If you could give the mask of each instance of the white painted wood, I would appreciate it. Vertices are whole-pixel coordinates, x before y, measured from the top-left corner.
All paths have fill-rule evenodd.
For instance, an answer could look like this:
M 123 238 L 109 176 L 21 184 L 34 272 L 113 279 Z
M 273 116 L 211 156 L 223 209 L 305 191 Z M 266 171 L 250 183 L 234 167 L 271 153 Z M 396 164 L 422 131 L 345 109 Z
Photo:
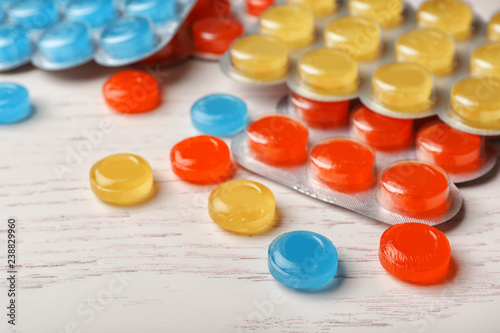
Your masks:
M 345 210 L 311 199 L 239 168 L 236 177 L 257 180 L 270 187 L 276 196 L 281 224 L 268 234 L 251 237 L 233 235 L 217 227 L 207 214 L 207 197 L 214 186 L 194 186 L 179 180 L 170 170 L 169 153 L 174 143 L 197 133 L 190 124 L 189 109 L 196 98 L 215 92 L 230 93 L 246 99 L 252 115 L 271 111 L 285 91 L 284 87 L 262 88 L 239 85 L 224 77 L 215 63 L 192 60 L 156 74 L 161 80 L 165 99 L 160 110 L 143 115 L 123 116 L 108 109 L 102 99 L 101 88 L 106 79 L 120 69 L 107 69 L 91 64 L 78 69 L 57 73 L 44 72 L 30 67 L 0 75 L 0 79 L 21 83 L 29 88 L 36 110 L 34 117 L 20 125 L 0 127 L 0 208 L 2 213 L 0 259 L 5 268 L 5 222 L 8 215 L 19 218 L 20 255 L 18 328 L 23 332 L 237 332 L 262 331 L 321 332 L 499 332 L 500 318 L 497 313 L 500 302 L 500 200 L 498 168 L 486 178 L 461 187 L 466 207 L 453 221 L 440 226 L 451 242 L 456 271 L 446 284 L 428 287 L 410 285 L 393 278 L 380 266 L 377 255 L 379 237 L 388 226 Z M 332 288 L 320 293 L 303 293 L 288 289 L 273 280 L 267 269 L 267 247 L 275 237 L 285 232 L 301 229 L 315 231 L 330 237 L 338 248 L 341 264 L 338 277 Z M 160 192 L 152 202 L 136 207 L 113 207 L 99 201 L 90 190 L 88 176 L 91 165 L 101 158 L 117 152 L 138 153 L 151 163 Z M 53 166 L 66 165 L 67 152 L 87 144 L 83 132 L 96 130 L 104 118 L 113 129 L 59 180 Z M 500 6 L 498 0 L 476 0 L 474 6 L 484 18 Z M 1 278 L 1 331 L 5 332 L 6 280 Z

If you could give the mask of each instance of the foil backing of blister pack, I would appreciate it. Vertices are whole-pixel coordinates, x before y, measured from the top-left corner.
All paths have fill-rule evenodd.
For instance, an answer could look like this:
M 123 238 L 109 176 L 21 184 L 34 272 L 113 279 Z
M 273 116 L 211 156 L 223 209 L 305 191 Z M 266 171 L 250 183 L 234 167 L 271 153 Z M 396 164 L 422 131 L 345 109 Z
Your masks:
M 322 184 L 312 176 L 309 167 L 309 160 L 302 164 L 290 167 L 278 167 L 269 165 L 261 162 L 254 158 L 249 148 L 247 134 L 244 132 L 238 135 L 232 140 L 231 149 L 232 153 L 238 164 L 246 169 L 297 191 L 308 196 L 358 213 L 374 219 L 391 225 L 409 222 L 416 222 L 431 225 L 436 225 L 448 221 L 458 213 L 462 205 L 462 198 L 458 189 L 452 182 L 449 182 L 449 193 L 450 205 L 445 213 L 431 218 L 422 219 L 404 216 L 396 213 L 391 212 L 381 206 L 377 198 L 377 186 L 373 185 L 370 189 L 361 192 L 353 193 L 345 193 L 336 191 Z M 375 167 L 375 173 L 376 175 L 387 166 L 387 162 L 376 156 Z M 310 147 L 317 143 L 310 140 Z
M 494 168 L 498 159 L 496 148 L 487 138 L 483 138 L 484 142 L 484 154 L 482 162 L 478 169 L 459 173 L 452 173 L 448 172 L 448 176 L 451 182 L 458 184 L 468 182 L 479 178 L 485 175 Z M 353 134 L 350 116 L 348 123 L 342 126 L 328 129 L 323 129 L 308 127 L 309 131 L 309 136 L 312 141 L 317 142 L 334 137 L 348 137 L 355 140 L 360 140 Z M 416 149 L 415 140 L 412 140 L 413 144 L 405 148 L 392 151 L 383 151 L 373 148 L 378 158 L 385 165 L 398 161 L 411 160 L 418 160 Z M 277 112 L 291 117 L 300 119 L 291 101 L 291 96 L 286 94 L 279 102 L 277 106 Z M 415 132 L 412 137 L 415 138 Z

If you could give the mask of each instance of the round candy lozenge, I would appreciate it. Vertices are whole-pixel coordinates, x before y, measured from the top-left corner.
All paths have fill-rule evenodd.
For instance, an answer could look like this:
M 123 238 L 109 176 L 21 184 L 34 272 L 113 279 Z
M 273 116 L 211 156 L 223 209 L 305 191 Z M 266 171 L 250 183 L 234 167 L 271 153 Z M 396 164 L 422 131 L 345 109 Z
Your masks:
M 227 51 L 234 40 L 242 35 L 244 31 L 243 25 L 238 20 L 228 17 L 208 17 L 195 22 L 192 26 L 193 35 L 196 49 L 197 52 L 218 55 L 222 55 Z
M 445 172 L 437 166 L 425 163 L 412 161 L 396 162 L 389 166 L 380 174 L 379 181 L 378 199 L 382 206 L 388 210 L 405 216 L 419 218 L 429 218 L 441 215 L 447 210 L 450 204 L 450 196 L 449 181 Z
M 417 155 L 418 159 L 426 162 L 435 164 L 441 167 L 446 171 L 452 173 L 458 173 L 476 170 L 479 168 L 483 160 L 482 155 L 484 148 L 484 142 L 480 136 L 463 132 L 453 128 L 444 123 L 438 122 L 427 125 L 418 132 L 416 141 L 417 143 Z
M 355 141 L 347 139 L 331 139 L 322 142 L 312 149 L 311 156 L 311 167 L 315 176 L 321 181 L 330 187 L 341 192 L 359 192 L 370 188 L 373 184 L 375 179 L 374 174 L 374 170 L 375 156 L 373 151 L 368 147 Z
M 314 12 L 315 17 L 323 17 L 331 14 L 336 11 L 337 5 L 336 0 L 288 0 L 287 2 L 292 4 L 296 4 L 305 6 Z
M 312 43 L 314 39 L 314 16 L 311 10 L 303 6 L 295 5 L 279 5 L 268 8 L 260 17 L 259 26 L 262 33 L 268 34 L 279 38 L 287 44 L 291 48 L 298 48 L 303 47 Z
M 235 41 L 232 46 L 230 52 L 232 63 L 235 69 L 244 76 L 252 79 L 264 81 L 270 81 L 282 78 L 286 75 L 288 68 L 288 48 L 280 39 L 270 36 L 256 34 L 243 37 Z
M 272 5 L 273 5 L 276 0 L 246 0 L 246 10 L 248 14 L 255 16 L 260 16 L 262 12 Z
M 109 203 L 122 206 L 127 206 L 141 203 L 151 198 L 154 194 L 154 189 L 153 176 L 151 168 L 147 161 L 138 156 L 130 154 L 117 154 L 106 157 L 98 162 L 91 168 L 90 175 L 91 187 L 96 196 L 102 200 Z
M 170 154 L 171 166 L 173 171 L 177 176 L 186 181 L 198 184 L 211 184 L 218 183 L 228 178 L 232 175 L 232 163 L 229 148 L 225 142 L 215 137 L 205 135 L 188 138 L 176 144 L 172 149 Z
M 447 277 L 451 254 L 451 250 L 449 242 L 446 236 L 438 229 L 425 224 L 415 223 L 401 223 L 403 224 L 394 225 L 387 229 L 382 235 L 380 240 L 379 259 L 382 266 L 392 275 L 403 280 L 419 284 L 431 284 L 440 282 Z
M 377 150 L 391 151 L 398 150 L 407 147 L 412 143 L 413 119 L 400 119 L 392 118 L 376 113 L 365 107 L 361 107 L 352 115 L 352 126 L 355 136 Z
M 408 32 L 399 38 L 395 47 L 397 60 L 402 62 L 406 61 L 419 63 L 427 67 L 436 75 L 442 75 L 450 73 L 453 69 L 454 63 L 454 53 L 455 49 L 453 37 L 443 30 L 432 28 L 423 28 Z
M 306 160 L 307 156 L 308 132 L 307 128 L 299 122 L 289 117 L 278 115 L 266 116 L 256 121 L 250 125 L 247 132 L 249 147 L 255 158 L 265 163 L 273 165 L 294 165 L 299 164 Z
M 393 27 L 399 25 L 402 21 L 403 17 L 402 13 L 404 4 L 402 0 L 349 0 L 349 10 L 352 15 L 363 16 L 369 17 L 375 19 L 382 27 L 387 28 Z
M 380 66 L 374 73 L 372 77 L 372 87 L 374 96 L 383 104 L 387 106 L 403 112 L 418 112 L 429 109 L 432 104 L 431 98 L 433 87 L 433 77 L 431 72 L 424 66 L 417 63 L 405 62 L 399 62 Z
M 66 18 L 72 21 L 81 21 L 87 23 L 92 28 L 102 28 L 116 18 L 117 12 L 113 1 L 105 0 L 71 0 L 67 5 L 65 10 Z
M 317 101 L 306 98 L 295 93 L 293 93 L 291 99 L 292 105 L 297 113 L 309 126 L 317 128 L 325 128 L 323 129 L 339 127 L 346 124 L 348 120 L 349 105 L 349 101 L 329 102 Z
M 32 108 L 28 92 L 26 88 L 18 84 L 6 82 L 2 82 L 0 85 L 0 124 L 10 124 L 19 122 L 29 117 L 32 113 Z
M 380 41 L 381 39 L 381 29 L 377 21 L 371 18 L 359 16 L 345 16 L 331 22 L 324 30 L 324 39 L 326 47 L 343 49 L 351 54 L 359 61 L 370 61 L 379 57 L 381 49 Z
M 27 62 L 30 59 L 33 49 L 31 41 L 27 31 L 22 24 L 2 24 L 0 27 L 0 67 L 6 68 Z
M 247 107 L 244 101 L 234 96 L 226 94 L 212 94 L 204 97 L 195 102 L 191 109 L 191 118 L 194 126 L 203 133 L 218 136 L 231 136 L 244 129 L 248 123 Z
M 103 87 L 103 95 L 108 105 L 115 110 L 124 113 L 141 113 L 150 111 L 155 109 L 161 104 L 161 94 L 158 82 L 153 76 L 145 72 L 134 70 L 127 70 L 118 73 L 109 78 Z
M 492 76 L 500 78 L 500 41 L 498 42 L 493 42 L 482 46 L 476 49 L 472 54 L 470 62 L 471 74 L 475 76 Z
M 338 263 L 338 256 L 336 248 L 332 241 L 322 235 L 308 231 L 293 231 L 282 235 L 278 237 L 270 244 L 268 252 L 268 265 L 271 275 L 279 282 L 289 287 L 299 289 L 307 289 L 319 287 L 326 284 L 332 280 L 337 273 Z
M 459 117 L 463 122 L 472 127 L 488 129 L 498 129 L 500 126 L 500 94 L 495 92 L 500 91 L 500 78 L 494 77 L 483 77 L 481 78 L 466 78 L 456 83 L 451 90 L 451 105 L 453 114 Z
M 24 24 L 28 29 L 36 30 L 45 29 L 57 23 L 60 18 L 58 9 L 55 1 L 51 0 L 17 0 L 10 5 L 8 12 L 8 18 L 12 21 Z
M 469 5 L 462 1 L 458 0 L 430 0 L 423 3 L 420 7 L 417 14 L 418 24 L 423 27 L 431 27 L 441 29 L 449 33 L 457 40 L 463 40 L 471 36 L 473 13 Z
M 136 16 L 138 17 L 123 17 L 116 20 L 105 28 L 100 37 L 101 46 L 111 57 L 118 59 L 132 59 L 141 57 L 153 51 L 155 44 L 155 38 L 150 21 L 144 17 Z
M 497 12 L 491 19 L 488 25 L 488 38 L 493 41 L 500 41 L 500 12 Z
M 173 0 L 126 0 L 125 6 L 125 10 L 128 14 L 132 15 L 143 16 L 150 18 L 154 23 L 159 24 L 163 23 L 174 17 L 176 14 L 176 2 Z
M 78 63 L 87 59 L 90 60 L 93 52 L 92 38 L 86 24 L 79 22 L 69 22 L 67 21 L 59 23 L 45 31 L 39 39 L 37 43 L 38 49 L 45 58 L 51 62 L 60 64 L 71 63 Z
M 300 59 L 298 66 L 298 74 L 303 84 L 308 87 L 314 92 L 326 95 L 344 95 L 354 92 L 358 86 L 358 63 L 348 52 L 338 49 L 321 48 L 307 53 Z
M 273 193 L 265 186 L 259 183 L 247 180 L 233 180 L 220 185 L 210 194 L 208 204 L 209 214 L 213 221 L 223 228 L 236 233 L 251 235 L 261 233 L 268 230 L 274 224 L 275 206 L 275 199 Z

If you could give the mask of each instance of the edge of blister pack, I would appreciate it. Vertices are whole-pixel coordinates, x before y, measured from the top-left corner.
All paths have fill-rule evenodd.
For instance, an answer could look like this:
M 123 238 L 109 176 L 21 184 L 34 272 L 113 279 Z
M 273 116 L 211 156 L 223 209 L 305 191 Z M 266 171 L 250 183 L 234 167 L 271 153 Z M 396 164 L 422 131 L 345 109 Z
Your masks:
M 395 213 L 389 211 L 381 206 L 377 199 L 377 184 L 375 184 L 368 190 L 361 192 L 349 194 L 335 191 L 325 185 L 321 184 L 309 175 L 308 167 L 309 163 L 309 159 L 303 164 L 291 167 L 277 167 L 268 165 L 253 158 L 249 149 L 247 133 L 243 131 L 232 140 L 231 149 L 232 153 L 239 165 L 252 172 L 295 190 L 310 197 L 350 210 L 374 219 L 391 225 L 409 222 L 415 222 L 427 224 L 431 226 L 446 222 L 452 218 L 460 211 L 463 201 L 459 191 L 455 184 L 449 181 L 449 196 L 450 204 L 448 210 L 444 213 L 438 216 L 426 219 L 408 217 Z M 384 167 L 376 157 L 375 171 L 376 176 Z M 310 143 L 310 147 L 316 143 Z
M 455 173 L 447 172 L 450 181 L 456 184 L 460 184 L 478 179 L 490 172 L 497 163 L 497 151 L 495 147 L 487 138 L 483 138 L 484 142 L 484 157 L 482 163 L 478 169 L 461 173 Z M 357 108 L 350 110 L 348 123 L 342 126 L 327 129 L 323 129 L 306 126 L 308 128 L 310 140 L 314 142 L 318 142 L 333 137 L 346 137 L 355 140 L 360 140 L 352 133 L 352 114 Z M 378 150 L 372 147 L 381 163 L 386 164 L 406 160 L 415 160 L 426 163 L 429 163 L 419 159 L 417 155 L 417 150 L 415 140 L 418 131 L 413 130 L 413 142 L 410 146 L 394 151 L 388 151 Z M 279 100 L 276 109 L 278 114 L 286 115 L 301 120 L 301 118 L 296 112 L 294 107 L 291 102 L 291 95 L 287 94 Z

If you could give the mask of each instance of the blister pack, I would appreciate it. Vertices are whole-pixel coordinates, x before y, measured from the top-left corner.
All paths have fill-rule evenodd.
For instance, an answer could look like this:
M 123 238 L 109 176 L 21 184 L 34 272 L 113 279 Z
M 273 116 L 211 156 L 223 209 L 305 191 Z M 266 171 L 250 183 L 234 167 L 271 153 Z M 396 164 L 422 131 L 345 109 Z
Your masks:
M 333 1 L 289 1 L 267 8 L 261 15 L 258 23 L 248 30 L 246 35 L 235 41 L 220 62 L 223 72 L 237 81 L 259 85 L 268 85 L 286 82 L 293 93 L 312 100 L 327 102 L 341 102 L 358 98 L 373 111 L 393 118 L 416 119 L 438 115 L 443 121 L 460 130 L 480 135 L 500 135 L 500 113 L 499 42 L 493 42 L 498 38 L 499 14 L 495 15 L 487 25 L 473 13 L 471 6 L 460 0 L 428 0 L 416 10 L 401 0 L 381 1 L 347 0 L 321 12 L 316 6 Z M 486 43 L 487 38 L 493 41 Z
M 232 154 L 238 163 L 249 170 L 314 198 L 345 208 L 389 224 L 395 224 L 407 222 L 417 222 L 434 225 L 447 221 L 457 214 L 462 204 L 462 199 L 458 189 L 443 169 L 435 165 L 411 159 L 395 161 L 391 155 L 378 152 L 366 144 L 350 137 L 348 133 L 339 131 L 335 136 L 323 137 L 317 133 L 310 135 L 306 126 L 299 120 L 288 116 L 275 114 L 264 116 L 254 121 L 245 132 L 239 134 L 232 141 Z
M 360 103 L 322 102 L 314 101 L 293 93 L 282 98 L 277 107 L 278 113 L 291 116 L 303 121 L 309 128 L 309 135 L 314 142 L 331 137 L 349 137 L 363 142 L 375 150 L 377 155 L 387 163 L 410 159 L 438 165 L 446 171 L 451 181 L 456 184 L 471 181 L 488 173 L 495 165 L 497 161 L 497 152 L 492 143 L 485 137 L 460 131 L 436 119 L 420 120 L 391 118 L 374 112 Z
M 31 61 L 35 67 L 47 70 L 61 70 L 76 67 L 92 60 L 103 66 L 122 66 L 137 62 L 158 52 L 170 42 L 196 2 L 195 0 L 72 0 L 17 0 L 0 3 L 3 13 L 0 29 L 0 71 L 12 70 Z

